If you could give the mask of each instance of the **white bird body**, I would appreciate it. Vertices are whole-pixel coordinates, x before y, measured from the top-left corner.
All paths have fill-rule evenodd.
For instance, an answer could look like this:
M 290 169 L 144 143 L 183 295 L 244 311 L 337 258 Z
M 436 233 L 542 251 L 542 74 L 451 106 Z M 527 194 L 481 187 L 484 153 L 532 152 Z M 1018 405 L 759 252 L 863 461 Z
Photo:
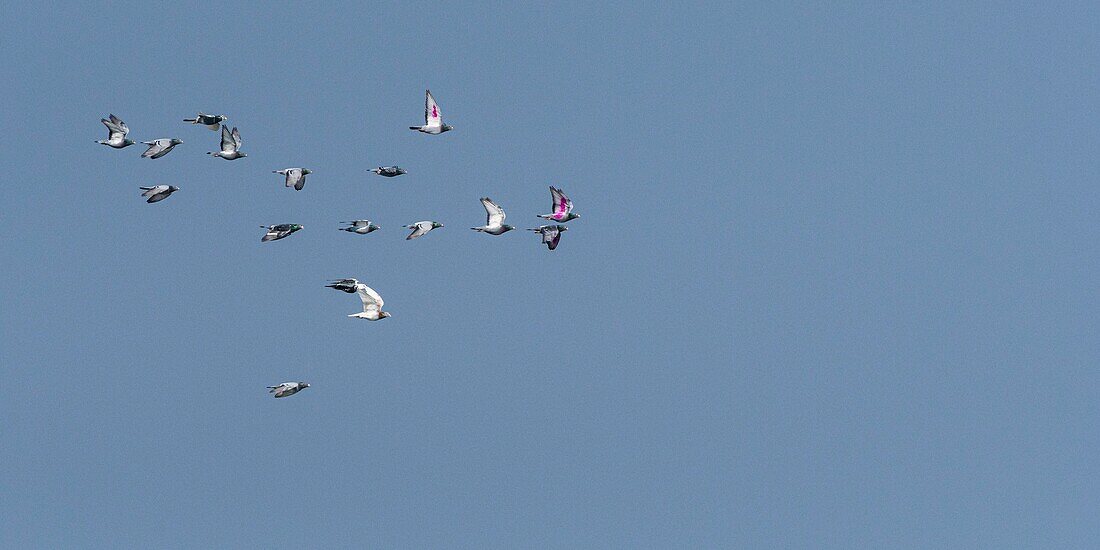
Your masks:
M 359 234 L 367 234 L 376 230 L 380 229 L 380 227 L 374 224 L 369 220 L 356 220 L 349 222 L 343 222 L 351 225 L 345 228 L 341 228 L 342 231 L 352 232 Z
M 502 208 L 486 196 L 480 199 L 487 214 L 487 221 L 485 226 L 470 228 L 480 232 L 498 236 L 515 228 L 509 225 L 504 224 L 506 214 Z
M 228 160 L 234 160 L 248 156 L 240 152 L 239 150 L 243 143 L 238 130 L 235 126 L 231 131 L 227 126 L 222 125 L 220 151 L 206 153 L 215 157 L 219 157 Z
M 410 130 L 416 130 L 420 132 L 432 135 L 437 135 L 453 129 L 452 127 L 444 123 L 441 110 L 431 93 L 430 90 L 426 90 L 425 99 L 425 124 L 422 126 L 410 126 Z

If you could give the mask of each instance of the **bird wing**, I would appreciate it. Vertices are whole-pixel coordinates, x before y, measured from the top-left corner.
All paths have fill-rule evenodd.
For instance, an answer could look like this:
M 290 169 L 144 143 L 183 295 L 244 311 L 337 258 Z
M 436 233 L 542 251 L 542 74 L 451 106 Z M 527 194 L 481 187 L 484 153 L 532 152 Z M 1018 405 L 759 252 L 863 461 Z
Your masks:
M 550 188 L 554 204 L 553 205 L 553 213 L 556 215 L 565 215 L 572 209 L 573 205 L 571 200 L 566 197 L 561 189 L 551 186 Z
M 239 149 L 243 144 L 239 131 L 235 126 L 231 131 L 231 136 L 235 144 L 235 150 L 239 150 Z
M 353 227 L 365 227 L 369 226 L 370 222 L 369 220 L 356 220 L 352 222 L 351 223 Z
M 161 193 L 168 190 L 169 186 L 167 185 L 156 185 L 158 186 L 146 187 L 140 188 L 146 191 L 141 195 L 148 197 Z
M 101 119 L 101 122 L 106 126 L 109 131 L 108 140 L 118 140 L 124 138 L 128 130 L 124 129 L 117 124 L 107 119 Z
M 562 233 L 555 227 L 551 226 L 542 231 L 543 237 L 543 242 L 547 245 L 549 250 L 554 250 L 558 244 Z
M 227 153 L 231 153 L 235 151 L 237 147 L 236 142 L 232 133 L 226 125 L 222 125 L 221 142 L 221 151 Z
M 410 240 L 421 236 L 428 232 L 430 225 L 421 224 L 419 222 L 408 227 L 414 230 L 411 232 L 409 236 L 407 236 L 406 240 Z
M 114 115 L 110 113 L 109 118 L 110 123 L 114 125 L 120 131 L 124 134 L 128 134 L 129 130 L 128 126 L 120 119 Z
M 285 179 L 285 187 L 296 187 L 299 181 L 303 176 L 301 170 L 296 168 L 294 168 L 285 170 L 286 181 Z
M 426 90 L 425 111 L 425 124 L 428 126 L 441 126 L 442 122 L 442 115 L 437 103 L 429 90 Z
M 363 302 L 364 312 L 375 311 L 380 311 L 384 303 L 380 295 L 367 285 L 360 283 L 356 285 L 357 292 Z
M 149 145 L 149 148 L 141 156 L 144 158 L 152 157 L 156 158 L 157 155 L 165 151 L 169 146 L 161 140 L 157 140 L 150 142 L 142 142 Z
M 486 225 L 491 226 L 498 226 L 502 225 L 505 219 L 506 215 L 503 209 L 489 198 L 485 197 L 480 199 L 487 213 L 487 220 Z

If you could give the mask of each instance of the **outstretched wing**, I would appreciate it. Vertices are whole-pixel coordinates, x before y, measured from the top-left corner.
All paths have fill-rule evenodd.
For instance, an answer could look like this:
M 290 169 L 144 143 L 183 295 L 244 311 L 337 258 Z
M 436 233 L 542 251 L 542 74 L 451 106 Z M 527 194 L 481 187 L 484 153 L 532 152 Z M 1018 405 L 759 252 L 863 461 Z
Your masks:
M 234 138 L 234 135 L 226 125 L 222 125 L 221 142 L 221 151 L 227 153 L 231 153 L 235 151 L 238 146 Z
M 408 227 L 414 230 L 407 236 L 406 240 L 410 240 L 421 236 L 428 232 L 430 226 L 423 224 L 418 223 L 407 227 Z
M 124 135 L 128 134 L 129 130 L 128 126 L 120 119 L 111 113 L 109 116 L 110 122 L 118 128 Z
M 101 119 L 101 122 L 106 126 L 109 131 L 108 140 L 116 140 L 123 139 L 128 132 L 128 129 L 123 122 L 112 114 L 109 119 Z
M 364 312 L 376 311 L 380 311 L 384 303 L 380 295 L 371 288 L 364 284 L 360 283 L 356 285 L 357 292 L 363 302 Z
M 505 219 L 506 215 L 503 209 L 489 198 L 487 196 L 480 199 L 487 213 L 487 226 L 498 226 L 502 225 Z
M 234 127 L 231 132 L 231 136 L 235 144 L 235 150 L 239 150 L 243 143 L 238 129 Z
M 356 220 L 352 222 L 351 221 L 352 227 L 357 227 L 355 228 L 361 227 L 365 227 L 369 226 L 370 222 L 369 220 Z
M 561 189 L 551 186 L 550 188 L 552 195 L 553 203 L 553 213 L 557 216 L 563 216 L 569 212 L 572 209 L 573 205 L 572 201 L 566 197 Z
M 425 111 L 425 125 L 438 127 L 442 125 L 442 115 L 437 103 L 429 90 L 426 90 Z
M 158 186 L 146 187 L 141 187 L 145 192 L 142 193 L 142 196 L 149 197 L 162 193 L 168 190 L 169 186 L 167 185 L 156 185 Z

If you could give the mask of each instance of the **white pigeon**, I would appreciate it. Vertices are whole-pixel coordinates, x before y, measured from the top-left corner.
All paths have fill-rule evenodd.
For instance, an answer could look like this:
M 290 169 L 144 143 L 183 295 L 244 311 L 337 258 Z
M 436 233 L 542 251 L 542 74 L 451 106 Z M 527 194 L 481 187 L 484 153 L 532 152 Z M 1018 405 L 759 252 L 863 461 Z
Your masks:
M 184 143 L 180 140 L 175 138 L 164 138 L 151 141 L 142 142 L 150 147 L 141 155 L 144 158 L 158 159 L 169 153 L 176 145 Z
M 473 230 L 498 236 L 515 228 L 514 227 L 503 223 L 506 217 L 505 211 L 488 197 L 484 197 L 480 199 L 487 214 L 487 221 L 485 226 L 470 228 Z
M 453 129 L 450 125 L 443 123 L 441 111 L 430 91 L 426 89 L 425 108 L 425 124 L 422 126 L 410 126 L 409 129 L 432 135 L 437 135 Z
M 221 142 L 220 146 L 221 150 L 217 152 L 208 152 L 207 154 L 229 160 L 233 160 L 248 156 L 244 153 L 239 152 L 242 142 L 238 129 L 234 127 L 231 132 L 227 126 L 222 125 Z
M 294 189 L 299 191 L 304 188 L 306 175 L 311 174 L 311 170 L 303 168 L 287 168 L 285 169 L 272 171 L 275 173 L 280 174 L 285 176 L 285 187 L 294 187 Z
M 355 314 L 347 315 L 350 317 L 370 320 L 374 321 L 384 318 L 391 317 L 390 313 L 382 311 L 384 302 L 380 295 L 371 288 L 353 278 L 344 278 L 331 283 L 325 286 L 348 293 L 357 293 L 360 297 L 363 304 L 363 311 Z
M 202 112 L 199 112 L 195 119 L 183 119 L 184 122 L 188 122 L 192 124 L 199 124 L 204 125 L 211 130 L 218 131 L 220 123 L 228 119 L 227 115 L 208 115 Z
M 341 222 L 350 224 L 350 226 L 345 228 L 340 228 L 340 230 L 360 234 L 367 234 L 381 228 L 377 225 L 368 220 L 355 220 L 348 222 Z
M 414 230 L 406 237 L 406 241 L 420 237 L 436 228 L 443 227 L 443 224 L 432 221 L 420 221 L 413 224 L 404 226 L 403 227 Z
M 111 113 L 108 119 L 101 119 L 101 122 L 106 126 L 109 131 L 108 139 L 104 140 L 98 140 L 97 143 L 109 146 L 113 148 L 120 149 L 136 143 L 126 137 L 129 131 L 129 129 L 123 121 Z
M 144 187 L 139 188 L 143 190 L 142 197 L 148 197 L 147 203 L 153 203 L 158 202 L 166 198 L 175 192 L 179 190 L 179 188 L 175 186 L 163 185 L 156 185 L 158 186 Z
M 274 393 L 274 397 L 277 398 L 287 397 L 295 394 L 303 389 L 310 387 L 310 384 L 303 382 L 284 382 L 274 386 L 266 387 L 269 389 L 269 393 Z

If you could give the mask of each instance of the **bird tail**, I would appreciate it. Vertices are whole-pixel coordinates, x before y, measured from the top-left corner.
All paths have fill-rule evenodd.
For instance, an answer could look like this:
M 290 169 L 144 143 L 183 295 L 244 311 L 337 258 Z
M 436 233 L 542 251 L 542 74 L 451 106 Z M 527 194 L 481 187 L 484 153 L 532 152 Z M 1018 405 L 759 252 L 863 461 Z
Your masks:
M 146 191 L 154 189 L 154 187 L 140 187 L 141 190 L 145 190 Z
M 484 231 L 484 229 L 479 227 L 472 227 L 471 230 L 479 231 L 480 232 Z
M 415 126 L 410 126 L 409 129 L 412 130 L 420 130 L 421 127 Z
M 188 122 L 193 124 L 197 123 L 197 119 L 183 119 L 184 122 Z

